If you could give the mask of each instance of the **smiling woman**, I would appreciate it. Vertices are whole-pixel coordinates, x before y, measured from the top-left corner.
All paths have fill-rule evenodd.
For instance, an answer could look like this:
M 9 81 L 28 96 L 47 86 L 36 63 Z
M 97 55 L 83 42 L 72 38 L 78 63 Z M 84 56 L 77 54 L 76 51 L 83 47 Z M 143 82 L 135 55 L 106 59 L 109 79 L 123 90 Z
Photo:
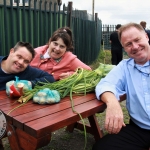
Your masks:
M 64 28 L 60 28 L 53 33 L 52 37 L 51 37 L 46 45 L 39 47 L 35 49 L 36 53 L 36 55 L 35 57 L 30 64 L 32 66 L 38 68 L 47 72 L 53 75 L 56 81 L 64 78 L 66 78 L 74 73 L 79 67 L 84 69 L 91 70 L 91 68 L 78 59 L 77 56 L 72 53 L 74 49 L 73 42 L 72 31 L 67 27 L 62 27 Z

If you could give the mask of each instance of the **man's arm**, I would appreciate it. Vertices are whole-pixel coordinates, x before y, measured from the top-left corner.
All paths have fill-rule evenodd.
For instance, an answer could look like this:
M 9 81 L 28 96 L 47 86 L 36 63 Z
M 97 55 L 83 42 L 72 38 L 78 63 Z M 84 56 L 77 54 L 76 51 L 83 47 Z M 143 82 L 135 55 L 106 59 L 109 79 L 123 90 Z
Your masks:
M 105 126 L 106 129 L 109 133 L 113 133 L 117 134 L 123 126 L 125 126 L 123 118 L 123 113 L 119 102 L 118 101 L 120 100 L 120 96 L 126 94 L 125 89 L 126 80 L 125 79 L 125 72 L 123 69 L 126 65 L 126 61 L 128 60 L 124 60 L 116 66 L 107 74 L 105 78 L 102 78 L 98 84 L 97 85 L 95 90 L 97 99 L 100 100 L 101 100 L 106 103 L 107 107 L 106 111 Z
M 39 82 L 50 82 L 51 83 L 55 81 L 54 77 L 50 74 L 46 72 L 36 68 L 34 68 L 36 75 L 35 73 L 35 78 L 32 78 L 31 82 L 33 87 L 36 85 L 34 84 L 37 84 Z
M 44 71 L 37 68 L 36 68 L 29 66 L 28 66 L 26 70 L 19 75 L 19 79 L 22 80 L 27 80 L 31 82 L 32 83 L 32 87 L 34 87 L 37 83 L 42 82 L 49 82 L 51 83 L 55 81 L 54 77 L 50 74 Z
M 105 103 L 106 103 L 107 107 L 106 112 L 105 125 L 105 129 L 111 134 L 116 134 L 120 131 L 123 126 L 125 126 L 124 120 L 123 117 L 123 113 L 120 105 L 114 94 L 110 92 L 104 92 L 100 97 L 101 100 Z

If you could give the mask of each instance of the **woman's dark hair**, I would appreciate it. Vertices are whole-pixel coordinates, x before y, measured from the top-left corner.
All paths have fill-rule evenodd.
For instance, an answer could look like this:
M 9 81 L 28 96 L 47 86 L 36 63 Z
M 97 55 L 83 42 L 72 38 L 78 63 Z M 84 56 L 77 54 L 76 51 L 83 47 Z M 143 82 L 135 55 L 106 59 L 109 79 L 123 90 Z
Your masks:
M 67 51 L 69 51 L 73 52 L 74 48 L 73 43 L 73 38 L 71 29 L 68 27 L 64 27 L 60 28 L 53 33 L 53 34 L 49 40 L 48 44 L 49 43 L 52 41 L 57 41 L 60 37 L 62 39 L 67 48 Z
M 34 58 L 35 54 L 35 53 L 34 49 L 30 43 L 24 42 L 18 41 L 20 42 L 16 42 L 18 43 L 14 46 L 14 51 L 18 51 L 16 50 L 20 47 L 24 47 L 32 54 L 32 58 Z

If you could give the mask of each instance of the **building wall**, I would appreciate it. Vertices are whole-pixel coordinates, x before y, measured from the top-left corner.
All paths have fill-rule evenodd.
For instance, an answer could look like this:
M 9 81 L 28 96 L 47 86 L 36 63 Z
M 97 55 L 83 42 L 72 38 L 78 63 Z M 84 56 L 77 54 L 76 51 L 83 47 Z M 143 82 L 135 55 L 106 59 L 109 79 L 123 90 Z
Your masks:
M 49 9 L 49 3 L 52 2 L 52 6 L 51 10 L 54 10 L 54 3 L 57 3 L 57 0 L 42 0 L 41 8 L 44 9 L 45 9 L 45 1 L 47 1 L 46 9 Z M 36 8 L 37 8 L 38 10 L 39 6 L 41 0 L 37 0 Z M 34 0 L 31 0 L 31 8 L 35 7 L 34 6 Z M 6 0 L 6 5 L 10 5 L 10 0 Z M 0 3 L 0 5 L 3 5 L 4 3 L 5 2 L 1 0 Z M 28 2 L 30 0 L 25 0 L 25 2 Z M 18 0 L 12 0 L 14 2 Z M 23 2 L 23 0 L 20 0 L 20 2 Z M 56 7 L 56 10 L 58 10 L 58 7 Z M 27 6 L 26 4 L 25 6 Z

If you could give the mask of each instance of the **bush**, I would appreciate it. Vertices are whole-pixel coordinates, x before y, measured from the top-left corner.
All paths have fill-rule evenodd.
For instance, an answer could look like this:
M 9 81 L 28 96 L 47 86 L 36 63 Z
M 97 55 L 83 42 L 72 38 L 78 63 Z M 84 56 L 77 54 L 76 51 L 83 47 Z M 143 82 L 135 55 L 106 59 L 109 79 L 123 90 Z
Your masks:
M 111 64 L 111 51 L 109 50 L 100 50 L 100 52 L 97 59 L 93 62 L 90 66 L 93 70 L 97 68 L 99 65 L 99 63 L 107 64 Z

